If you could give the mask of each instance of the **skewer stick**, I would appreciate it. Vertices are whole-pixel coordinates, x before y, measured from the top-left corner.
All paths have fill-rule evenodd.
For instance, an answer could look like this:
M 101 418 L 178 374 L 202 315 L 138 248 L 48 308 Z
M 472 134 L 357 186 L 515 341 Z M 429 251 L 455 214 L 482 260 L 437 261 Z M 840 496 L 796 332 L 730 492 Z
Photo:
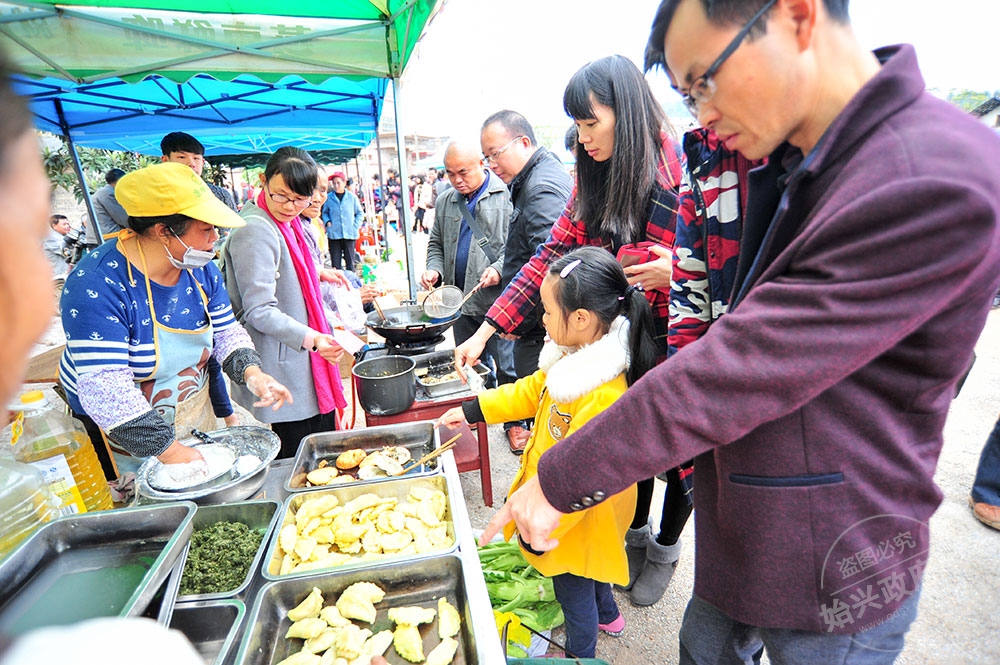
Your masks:
M 448 450 L 450 450 L 455 446 L 463 433 L 459 433 L 438 448 L 405 467 L 400 471 L 393 475 L 400 476 L 438 456 Z

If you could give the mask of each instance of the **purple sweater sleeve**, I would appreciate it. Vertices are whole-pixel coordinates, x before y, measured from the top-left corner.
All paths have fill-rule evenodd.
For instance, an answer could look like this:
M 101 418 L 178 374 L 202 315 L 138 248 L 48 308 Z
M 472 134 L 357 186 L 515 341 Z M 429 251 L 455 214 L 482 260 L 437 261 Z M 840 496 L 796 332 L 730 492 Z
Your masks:
M 946 316 L 956 297 L 989 280 L 998 261 L 992 201 L 959 182 L 918 176 L 842 196 L 836 206 L 813 215 L 789 246 L 736 308 L 713 324 L 704 336 L 646 374 L 614 404 L 540 459 L 538 473 L 544 494 L 554 507 L 568 513 L 572 504 L 599 491 L 610 496 L 635 483 L 720 446 L 731 444 L 763 425 L 791 413 L 858 372 L 906 338 L 918 334 L 932 317 Z M 630 445 L 607 446 L 608 438 L 627 431 Z M 918 399 L 920 393 L 901 392 L 897 400 Z M 873 389 L 861 378 L 855 379 L 860 389 Z M 943 384 L 953 377 L 925 377 Z

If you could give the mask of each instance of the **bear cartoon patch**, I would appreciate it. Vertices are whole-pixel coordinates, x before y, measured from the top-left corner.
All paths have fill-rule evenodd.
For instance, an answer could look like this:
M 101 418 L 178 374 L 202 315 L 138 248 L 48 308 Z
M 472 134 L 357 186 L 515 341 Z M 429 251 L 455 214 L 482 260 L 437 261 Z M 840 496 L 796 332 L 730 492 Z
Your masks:
M 549 433 L 553 440 L 560 441 L 567 435 L 571 420 L 570 414 L 566 414 L 559 412 L 555 404 L 551 404 L 547 425 Z

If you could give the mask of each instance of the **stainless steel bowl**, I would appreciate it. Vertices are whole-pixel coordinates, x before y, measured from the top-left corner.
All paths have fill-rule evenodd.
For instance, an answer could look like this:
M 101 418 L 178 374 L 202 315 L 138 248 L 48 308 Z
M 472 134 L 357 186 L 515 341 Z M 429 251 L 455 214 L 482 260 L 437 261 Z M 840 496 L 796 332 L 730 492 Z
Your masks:
M 136 475 L 136 486 L 140 503 L 153 503 L 183 500 L 192 501 L 200 505 L 226 503 L 245 500 L 257 493 L 265 481 L 269 465 L 277 456 L 280 450 L 280 438 L 269 429 L 255 426 L 237 426 L 214 431 L 209 433 L 216 442 L 232 449 L 237 459 L 243 455 L 254 455 L 261 459 L 261 464 L 253 471 L 244 475 L 225 474 L 209 484 L 185 491 L 164 491 L 153 488 L 149 483 L 149 476 L 159 462 L 154 458 L 147 459 L 140 467 Z M 201 441 L 192 438 L 192 443 Z

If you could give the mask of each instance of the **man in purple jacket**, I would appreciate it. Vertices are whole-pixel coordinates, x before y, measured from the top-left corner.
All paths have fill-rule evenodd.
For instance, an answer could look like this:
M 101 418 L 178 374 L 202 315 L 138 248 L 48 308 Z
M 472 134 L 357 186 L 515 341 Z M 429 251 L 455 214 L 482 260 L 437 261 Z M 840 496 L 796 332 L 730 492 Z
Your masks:
M 911 46 L 866 52 L 851 31 L 846 0 L 663 0 L 654 21 L 651 42 L 662 44 L 666 71 L 699 122 L 748 159 L 768 158 L 767 165 L 751 171 L 736 283 L 728 312 L 702 336 L 645 376 L 610 408 L 539 459 L 538 476 L 513 495 L 486 530 L 485 539 L 511 518 L 534 550 L 551 549 L 550 534 L 560 515 L 582 509 L 687 459 L 695 458 L 696 580 L 680 636 L 681 663 L 751 662 L 764 645 L 774 663 L 890 663 L 898 654 L 916 610 L 929 543 L 926 523 L 943 496 L 933 482 L 948 407 L 984 323 L 1000 279 L 1000 141 L 990 129 L 927 93 Z

